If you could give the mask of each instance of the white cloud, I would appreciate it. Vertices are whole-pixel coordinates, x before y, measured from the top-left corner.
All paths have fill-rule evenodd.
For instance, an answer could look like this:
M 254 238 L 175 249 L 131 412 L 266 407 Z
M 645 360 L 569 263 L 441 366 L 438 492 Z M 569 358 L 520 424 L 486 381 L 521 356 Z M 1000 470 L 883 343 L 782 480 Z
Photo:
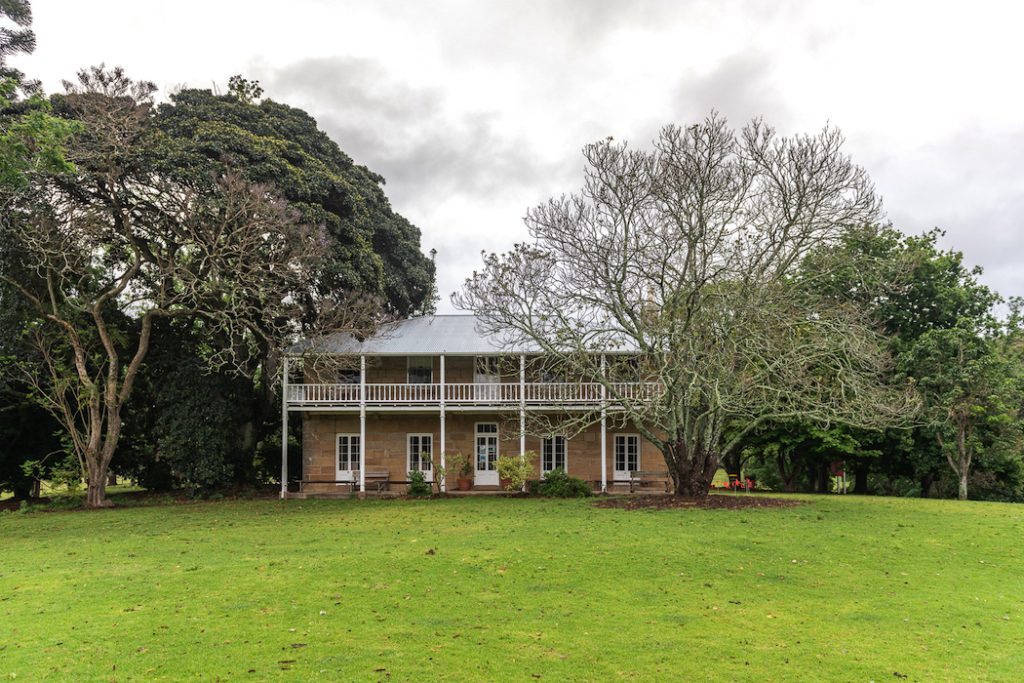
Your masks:
M 482 3 L 469 0 L 353 2 L 294 0 L 285 7 L 267 0 L 159 3 L 134 0 L 95 0 L 89 3 L 37 0 L 33 3 L 40 48 L 18 65 L 53 90 L 79 67 L 106 60 L 167 89 L 183 83 L 204 88 L 237 72 L 261 78 L 270 96 L 307 109 L 353 158 L 385 176 L 394 206 L 424 230 L 423 250 L 437 247 L 441 293 L 450 292 L 478 264 L 480 248 L 501 250 L 526 236 L 520 219 L 528 206 L 575 187 L 581 174 L 580 146 L 607 135 L 645 145 L 663 123 L 692 121 L 716 107 L 736 123 L 760 114 L 784 133 L 815 130 L 830 121 L 848 134 L 848 151 L 872 173 L 897 226 L 914 232 L 935 225 L 948 228 L 947 245 L 963 250 L 971 262 L 988 266 L 986 281 L 1005 294 L 1024 294 L 1020 224 L 1024 216 L 1024 185 L 1017 161 L 1024 151 L 1024 92 L 1016 86 L 1024 52 L 1017 35 L 1024 13 L 1013 3 L 984 0 L 967 3 L 910 1 L 828 2 L 533 0 Z

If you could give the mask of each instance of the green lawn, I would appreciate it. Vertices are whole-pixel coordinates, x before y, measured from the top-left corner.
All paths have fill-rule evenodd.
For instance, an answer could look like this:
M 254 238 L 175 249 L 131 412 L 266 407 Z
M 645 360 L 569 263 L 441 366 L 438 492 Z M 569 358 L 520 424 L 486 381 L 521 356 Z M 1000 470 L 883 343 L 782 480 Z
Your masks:
M 425 501 L 231 501 L 98 511 L 0 515 L 0 680 L 326 680 L 363 681 L 494 680 L 1005 681 L 1024 680 L 1024 506 L 854 497 L 809 498 L 806 507 L 739 511 L 628 511 L 593 508 L 590 502 L 484 498 Z

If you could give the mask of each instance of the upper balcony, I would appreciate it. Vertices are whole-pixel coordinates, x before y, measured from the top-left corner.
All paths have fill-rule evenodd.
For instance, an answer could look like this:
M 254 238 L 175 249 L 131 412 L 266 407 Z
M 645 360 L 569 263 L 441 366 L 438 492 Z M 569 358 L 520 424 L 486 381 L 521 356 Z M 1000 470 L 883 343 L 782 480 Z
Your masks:
M 453 408 L 478 407 L 513 409 L 522 406 L 530 408 L 574 408 L 583 409 L 599 407 L 606 396 L 600 383 L 527 383 L 509 382 L 475 383 L 368 383 L 364 385 L 350 383 L 288 384 L 287 397 L 289 408 L 296 409 L 316 407 L 357 408 L 364 404 L 368 407 L 407 407 L 438 408 L 442 405 Z M 611 384 L 607 395 L 632 400 L 649 400 L 657 397 L 661 385 L 654 382 L 622 382 Z M 365 398 L 360 394 L 365 389 Z
M 500 337 L 481 333 L 473 316 L 425 316 L 389 324 L 372 337 L 360 341 L 347 334 L 293 347 L 295 382 L 290 381 L 286 355 L 286 399 L 289 410 L 350 410 L 365 407 L 376 410 L 489 409 L 595 409 L 606 400 L 650 400 L 660 394 L 660 384 L 647 381 L 630 362 L 635 354 L 622 350 L 595 355 L 594 367 L 573 377 L 536 350 L 522 349 Z M 593 380 L 595 376 L 611 378 L 615 383 L 606 386 Z

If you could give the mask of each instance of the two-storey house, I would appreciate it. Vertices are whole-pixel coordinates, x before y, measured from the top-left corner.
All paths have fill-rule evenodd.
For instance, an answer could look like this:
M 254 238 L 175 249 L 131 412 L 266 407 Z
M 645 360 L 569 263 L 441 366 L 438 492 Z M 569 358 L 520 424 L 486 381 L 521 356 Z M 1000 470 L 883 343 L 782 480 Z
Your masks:
M 474 315 L 434 315 L 387 324 L 378 333 L 362 342 L 350 335 L 338 335 L 317 343 L 317 352 L 341 359 L 337 370 L 311 369 L 309 362 L 301 362 L 302 344 L 285 360 L 283 421 L 286 444 L 289 414 L 302 416 L 302 484 L 293 496 L 360 490 L 405 492 L 409 471 L 422 470 L 428 482 L 433 479 L 431 460 L 441 461 L 445 455 L 458 452 L 467 456 L 473 470 L 473 490 L 500 490 L 496 464 L 498 456 L 535 451 L 538 455 L 536 477 L 556 468 L 592 483 L 596 491 L 607 491 L 628 481 L 633 471 L 666 469 L 662 455 L 606 404 L 607 389 L 599 382 L 576 381 L 545 369 L 542 356 L 532 349 L 516 349 L 500 339 L 479 333 Z M 590 426 L 575 434 L 529 434 L 527 418 L 535 411 L 552 414 L 601 413 Z M 656 389 L 652 382 L 632 381 L 615 384 L 618 393 L 640 396 Z M 282 482 L 288 481 L 288 455 L 283 448 Z M 282 483 L 282 497 L 289 493 Z

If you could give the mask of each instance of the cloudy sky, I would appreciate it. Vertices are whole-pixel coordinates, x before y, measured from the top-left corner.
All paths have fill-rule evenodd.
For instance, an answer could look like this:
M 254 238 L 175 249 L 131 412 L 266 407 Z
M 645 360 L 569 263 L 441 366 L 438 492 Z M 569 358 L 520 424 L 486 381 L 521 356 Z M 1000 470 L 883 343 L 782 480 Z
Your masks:
M 478 264 L 480 250 L 502 250 L 527 236 L 521 220 L 526 208 L 580 184 L 582 145 L 610 135 L 645 146 L 664 123 L 692 123 L 716 108 L 737 125 L 759 115 L 784 134 L 815 131 L 828 122 L 843 129 L 848 152 L 871 173 L 884 199 L 889 220 L 907 233 L 939 226 L 948 232 L 944 245 L 963 250 L 971 263 L 985 266 L 985 281 L 1005 295 L 1024 295 L 1024 92 L 1022 81 L 1024 9 L 1009 1 L 850 2 L 629 0 L 472 1 L 195 0 L 32 0 L 39 49 L 16 64 L 53 91 L 79 67 L 100 62 L 123 66 L 134 76 L 155 81 L 165 92 L 179 86 L 222 87 L 235 72 L 260 80 L 268 97 L 307 109 L 348 154 L 384 176 L 393 205 L 423 230 L 423 250 L 437 249 L 442 312 L 452 310 L 447 297 Z

